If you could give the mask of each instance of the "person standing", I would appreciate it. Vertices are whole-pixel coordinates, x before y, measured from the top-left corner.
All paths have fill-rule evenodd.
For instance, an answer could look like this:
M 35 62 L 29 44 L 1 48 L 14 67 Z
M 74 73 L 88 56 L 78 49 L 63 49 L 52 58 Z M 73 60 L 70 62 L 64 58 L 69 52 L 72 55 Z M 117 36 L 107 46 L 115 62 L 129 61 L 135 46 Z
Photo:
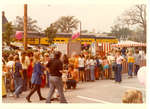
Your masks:
M 91 57 L 90 62 L 90 69 L 91 81 L 95 81 L 95 70 L 96 60 L 94 60 L 94 57 Z
M 87 56 L 85 63 L 85 67 L 86 77 L 86 81 L 90 81 L 91 80 L 90 73 L 90 56 Z
M 79 73 L 80 81 L 83 81 L 81 82 L 85 81 L 85 76 L 84 78 L 85 74 L 84 76 L 85 65 L 84 67 L 85 63 L 85 60 L 83 56 L 84 55 L 80 55 L 78 61 Z
M 42 66 L 40 62 L 40 53 L 38 52 L 37 51 L 34 55 L 34 64 L 32 76 L 31 82 L 33 86 L 33 87 L 28 95 L 27 94 L 26 100 L 29 102 L 31 102 L 30 98 L 35 92 L 36 90 L 37 92 L 37 93 L 39 97 L 40 100 L 47 100 L 43 97 L 42 97 L 40 89 L 42 88 L 40 88 L 43 76 L 43 70 Z
M 9 55 L 8 59 L 8 63 L 6 63 L 6 70 L 7 68 L 6 73 L 7 71 L 6 80 L 6 89 L 8 93 L 10 91 L 11 92 L 10 96 L 13 96 L 14 88 L 14 84 L 13 71 L 13 67 L 15 63 L 14 60 L 13 55 Z
M 22 53 L 21 58 L 21 62 L 22 66 L 24 79 L 23 82 L 23 91 L 26 91 L 27 89 L 27 78 L 28 80 L 27 75 L 27 70 L 30 63 L 30 60 L 25 51 L 23 52 Z
M 58 89 L 58 92 L 60 96 L 60 102 L 63 103 L 67 103 L 66 99 L 64 95 L 63 88 L 62 75 L 61 71 L 63 70 L 63 64 L 60 59 L 61 55 L 61 52 L 57 51 L 56 53 L 55 51 L 54 59 L 49 61 L 47 65 L 48 70 L 49 68 L 50 76 L 50 82 L 49 80 L 50 84 L 50 90 L 48 94 L 48 96 L 46 100 L 46 103 L 51 103 L 51 98 L 53 95 L 56 88 Z
M 50 61 L 49 53 L 45 53 L 44 56 L 43 65 L 44 63 L 46 77 L 47 81 L 46 82 L 46 86 L 49 88 L 50 87 L 49 82 L 49 73 L 47 69 L 46 68 L 46 64 L 47 66 L 49 59 Z
M 109 62 L 106 56 L 103 58 L 103 66 L 105 78 L 108 79 L 109 77 Z
M 118 52 L 117 50 L 116 64 L 117 62 L 117 69 L 115 73 L 115 82 L 116 82 L 120 83 L 122 80 L 121 76 L 122 68 L 122 63 L 124 60 L 124 59 L 121 55 L 120 49 Z
M 132 78 L 133 66 L 134 62 L 134 58 L 131 51 L 128 53 L 128 75 L 129 77 L 127 78 Z
M 140 61 L 141 57 L 138 50 L 136 50 L 134 55 L 135 61 L 134 65 L 135 64 L 134 76 L 136 76 L 138 71 L 140 67 Z

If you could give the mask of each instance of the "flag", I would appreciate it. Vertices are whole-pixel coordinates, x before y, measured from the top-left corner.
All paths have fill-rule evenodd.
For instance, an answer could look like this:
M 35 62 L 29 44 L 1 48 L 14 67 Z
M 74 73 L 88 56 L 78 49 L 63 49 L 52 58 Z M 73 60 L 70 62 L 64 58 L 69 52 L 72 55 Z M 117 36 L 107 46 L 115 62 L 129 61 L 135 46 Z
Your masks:
M 16 39 L 20 40 L 21 38 L 22 40 L 23 35 L 21 31 L 16 31 Z
M 78 38 L 80 35 L 79 31 L 78 33 L 77 33 L 73 35 L 72 36 L 72 40 Z

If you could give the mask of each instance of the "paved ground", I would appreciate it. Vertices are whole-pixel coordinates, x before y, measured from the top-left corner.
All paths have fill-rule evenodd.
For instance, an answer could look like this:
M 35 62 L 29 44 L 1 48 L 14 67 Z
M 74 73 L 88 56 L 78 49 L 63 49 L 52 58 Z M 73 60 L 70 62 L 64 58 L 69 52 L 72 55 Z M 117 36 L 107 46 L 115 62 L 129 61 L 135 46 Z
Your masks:
M 128 79 L 126 74 L 123 75 L 123 80 L 121 84 L 115 83 L 114 84 L 113 80 L 98 80 L 94 82 L 79 83 L 77 89 L 73 90 L 67 90 L 65 93 L 66 98 L 69 103 L 101 103 L 105 104 L 108 103 L 121 103 L 121 99 L 124 92 L 128 89 L 137 89 L 141 91 L 142 91 L 144 97 L 144 101 L 145 103 L 146 92 L 145 87 L 141 85 L 136 77 L 134 77 L 130 79 Z M 19 96 L 21 97 L 16 99 L 12 97 L 3 98 L 3 103 L 27 103 L 26 99 L 25 101 L 25 96 L 30 92 L 28 91 L 24 92 Z M 32 103 L 45 103 L 45 101 L 39 101 L 37 94 L 36 92 L 31 98 Z M 43 88 L 42 91 L 42 95 L 46 98 L 49 90 L 48 88 Z M 56 101 L 54 101 L 54 103 L 59 103 Z

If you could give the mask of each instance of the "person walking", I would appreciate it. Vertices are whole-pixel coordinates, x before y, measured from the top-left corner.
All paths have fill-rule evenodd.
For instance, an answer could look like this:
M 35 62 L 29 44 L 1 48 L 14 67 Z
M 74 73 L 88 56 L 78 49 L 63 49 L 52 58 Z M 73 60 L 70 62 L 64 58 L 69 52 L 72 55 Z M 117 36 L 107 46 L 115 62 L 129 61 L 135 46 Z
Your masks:
M 22 66 L 19 60 L 19 58 L 17 55 L 14 60 L 15 60 L 15 63 L 13 67 L 14 74 L 13 72 L 14 78 L 15 89 L 14 96 L 15 98 L 19 98 L 19 94 L 22 92 L 23 82 L 24 77 L 22 71 Z
M 67 103 L 66 99 L 64 95 L 63 88 L 62 75 L 61 71 L 63 70 L 63 64 L 60 59 L 61 56 L 61 52 L 57 51 L 56 53 L 55 51 L 54 58 L 54 59 L 49 61 L 47 65 L 47 67 L 50 72 L 50 90 L 48 94 L 48 96 L 46 100 L 46 103 L 51 103 L 51 97 L 52 97 L 54 93 L 56 88 L 58 89 L 58 91 L 60 98 L 60 102 L 63 103 Z
M 31 82 L 33 86 L 33 87 L 28 95 L 27 95 L 26 99 L 29 103 L 30 102 L 32 101 L 30 100 L 31 96 L 35 93 L 36 90 L 38 95 L 40 100 L 47 100 L 43 97 L 42 97 L 40 89 L 42 88 L 40 88 L 41 84 L 43 75 L 43 70 L 42 66 L 40 62 L 40 53 L 38 52 L 37 51 L 34 55 L 34 64 L 32 76 Z

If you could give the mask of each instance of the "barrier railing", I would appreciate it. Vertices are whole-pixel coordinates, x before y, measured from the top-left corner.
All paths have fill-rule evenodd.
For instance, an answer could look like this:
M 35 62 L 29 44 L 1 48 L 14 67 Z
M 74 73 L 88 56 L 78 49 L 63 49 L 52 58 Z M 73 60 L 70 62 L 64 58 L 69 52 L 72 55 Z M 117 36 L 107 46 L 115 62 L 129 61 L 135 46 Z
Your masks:
M 122 73 L 128 73 L 128 62 L 126 61 L 125 60 L 122 64 Z M 140 67 L 145 66 L 146 66 L 146 60 L 141 60 L 140 63 Z M 136 66 L 133 66 L 133 73 L 134 71 L 135 68 L 134 67 Z

